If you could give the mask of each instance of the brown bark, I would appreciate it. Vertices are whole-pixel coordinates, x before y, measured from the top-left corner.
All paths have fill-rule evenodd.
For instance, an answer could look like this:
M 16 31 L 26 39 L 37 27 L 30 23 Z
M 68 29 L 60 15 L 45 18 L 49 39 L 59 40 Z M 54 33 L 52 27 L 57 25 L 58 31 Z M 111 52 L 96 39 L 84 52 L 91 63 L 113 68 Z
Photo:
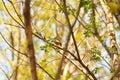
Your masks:
M 20 55 L 18 51 L 17 58 L 16 67 L 14 77 L 15 75 L 14 80 L 18 80 L 18 73 L 19 67 Z M 21 33 L 19 32 L 21 32 L 19 28 L 18 29 L 19 33 L 18 40 L 19 44 L 18 42 L 18 50 L 21 51 L 20 47 L 21 45 Z
M 35 57 L 34 53 L 35 55 L 34 50 L 34 49 L 32 37 L 32 33 L 31 22 L 30 9 L 30 1 L 32 0 L 25 0 L 24 14 L 25 28 L 25 32 L 27 40 L 27 54 L 29 55 L 30 63 L 31 72 L 32 80 L 38 80 L 37 75 L 36 66 Z
M 104 11 L 106 15 L 106 19 L 108 19 L 106 21 L 107 25 L 108 35 L 110 39 L 110 48 L 111 48 L 115 49 L 110 52 L 110 56 L 112 60 L 113 63 L 112 66 L 115 71 L 110 80 L 114 80 L 115 78 L 119 78 L 119 74 L 118 74 L 120 71 L 120 61 L 118 57 L 118 47 L 117 49 L 118 45 L 116 43 L 115 33 L 114 28 L 113 19 L 113 15 L 110 11 L 110 9 L 108 5 L 106 4 L 104 0 L 99 0 Z M 119 19 L 116 20 L 118 20 L 118 24 L 119 23 Z M 117 19 L 117 15 L 116 17 Z
M 110 56 L 113 61 L 113 65 L 116 59 L 117 61 L 118 53 L 117 48 L 115 35 L 113 21 L 113 17 L 112 13 L 111 13 L 109 8 L 107 4 L 102 0 L 99 0 L 104 11 L 106 15 L 106 19 L 107 27 L 106 26 L 108 34 L 110 41 L 110 48 L 114 48 L 114 50 L 110 52 L 109 56 Z
M 11 31 L 10 36 L 11 40 L 11 44 L 14 48 L 14 42 L 13 33 Z M 11 52 L 12 50 L 12 60 L 14 60 L 14 50 L 12 48 Z

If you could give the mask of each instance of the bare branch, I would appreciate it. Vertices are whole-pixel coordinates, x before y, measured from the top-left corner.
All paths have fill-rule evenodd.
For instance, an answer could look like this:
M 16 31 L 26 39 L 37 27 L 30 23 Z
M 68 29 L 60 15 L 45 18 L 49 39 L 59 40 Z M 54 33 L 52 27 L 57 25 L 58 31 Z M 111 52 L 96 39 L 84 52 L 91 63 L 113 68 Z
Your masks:
M 11 14 L 7 8 L 5 2 L 2 0 L 4 6 L 7 12 L 12 19 L 18 24 L 23 27 L 25 27 L 19 23 Z
M 11 4 L 15 12 L 22 23 L 24 25 L 25 25 L 23 21 L 17 11 L 12 1 L 8 0 Z
M 6 72 L 5 71 L 5 70 L 0 67 L 0 68 L 5 75 L 8 80 L 10 80 L 10 78 Z

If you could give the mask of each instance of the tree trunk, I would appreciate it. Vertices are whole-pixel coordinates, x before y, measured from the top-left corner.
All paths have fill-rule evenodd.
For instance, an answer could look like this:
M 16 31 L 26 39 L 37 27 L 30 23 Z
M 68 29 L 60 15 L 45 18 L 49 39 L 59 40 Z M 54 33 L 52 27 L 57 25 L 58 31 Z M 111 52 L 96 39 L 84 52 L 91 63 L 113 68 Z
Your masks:
M 119 66 L 120 68 L 118 57 L 118 53 L 116 41 L 114 29 L 113 16 L 113 15 L 110 11 L 110 9 L 107 4 L 104 0 L 99 0 L 103 9 L 104 13 L 105 11 L 106 20 L 107 28 L 107 32 L 109 37 L 110 43 L 110 48 L 109 46 L 110 50 L 110 56 L 113 63 L 112 65 L 114 70 L 115 70 L 115 75 L 112 76 L 118 75 L 116 73 L 116 72 L 119 73 L 118 70 L 119 72 Z
M 111 13 L 109 8 L 106 3 L 102 0 L 99 0 L 103 9 L 104 13 L 105 11 L 106 18 L 107 28 L 107 32 L 109 37 L 110 43 L 110 48 L 114 48 L 115 49 L 111 51 L 110 56 L 113 61 L 115 59 L 115 55 L 118 54 L 116 43 L 115 35 L 113 21 L 113 17 L 112 13 Z
M 24 14 L 25 30 L 25 32 L 27 40 L 27 53 L 29 57 L 30 61 L 30 65 L 31 71 L 32 80 L 38 80 L 37 75 L 36 67 L 35 56 L 33 42 L 32 37 L 32 33 L 31 22 L 30 9 L 30 1 L 32 0 L 25 0 Z

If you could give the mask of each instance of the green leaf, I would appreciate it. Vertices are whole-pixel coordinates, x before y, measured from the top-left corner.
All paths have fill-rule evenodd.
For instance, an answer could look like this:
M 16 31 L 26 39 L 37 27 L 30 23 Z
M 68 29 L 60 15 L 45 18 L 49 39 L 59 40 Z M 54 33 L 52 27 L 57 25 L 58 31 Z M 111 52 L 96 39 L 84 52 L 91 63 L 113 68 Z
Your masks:
M 113 73 L 115 72 L 115 69 L 110 69 L 110 72 Z
M 92 35 L 91 31 L 88 31 L 84 32 L 85 37 L 90 37 Z
M 82 2 L 81 6 L 84 7 L 85 12 L 87 12 L 91 7 L 90 1 L 84 0 L 82 0 Z
M 97 72 L 97 69 L 96 68 L 91 72 L 94 74 L 98 73 Z
M 91 48 L 90 52 L 92 56 L 91 55 L 91 60 L 101 61 L 100 55 L 101 57 L 101 51 L 99 51 L 96 47 L 92 47 L 94 48 Z
M 84 0 L 82 0 L 81 6 L 83 7 L 84 6 L 89 5 L 89 2 Z
M 94 67 L 96 68 L 92 70 L 93 75 L 94 74 L 97 74 L 98 72 L 102 67 Z

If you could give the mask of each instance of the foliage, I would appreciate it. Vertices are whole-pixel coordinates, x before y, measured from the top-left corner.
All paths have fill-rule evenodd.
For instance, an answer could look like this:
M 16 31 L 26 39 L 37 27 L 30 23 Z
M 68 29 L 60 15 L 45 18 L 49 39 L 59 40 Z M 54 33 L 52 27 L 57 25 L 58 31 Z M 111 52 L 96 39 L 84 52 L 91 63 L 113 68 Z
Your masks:
M 115 14 L 118 13 L 119 13 L 119 7 L 118 7 L 116 2 L 109 2 L 108 5 L 110 6 L 111 12 Z
M 119 48 L 120 38 L 119 40 L 120 33 L 119 29 L 120 25 L 120 17 L 115 15 L 119 12 L 120 8 L 117 2 L 112 2 L 105 0 L 67 0 L 64 6 L 64 0 L 31 0 L 31 16 L 32 36 L 35 52 L 37 71 L 38 80 L 54 80 L 58 73 L 60 77 L 60 80 L 97 80 L 107 80 L 111 79 L 111 76 L 115 77 L 114 72 L 120 71 L 116 67 L 113 58 L 109 55 L 117 53 L 116 61 L 119 60 Z M 31 75 L 29 57 L 27 53 L 27 42 L 25 34 L 25 25 L 23 12 L 24 8 L 24 1 L 20 0 L 1 0 L 0 3 L 0 54 L 0 74 L 3 76 L 3 80 L 7 78 L 9 80 L 11 79 L 16 80 L 32 80 Z M 58 70 L 61 65 L 61 71 Z M 110 14 L 113 15 L 109 17 Z M 105 6 L 106 12 L 104 9 Z M 106 13 L 107 10 L 109 13 Z M 62 62 L 62 65 L 59 63 Z M 12 32 L 12 36 L 10 35 Z M 17 77 L 17 79 L 14 78 Z
M 92 55 L 91 60 L 100 61 L 101 61 L 100 56 L 101 56 L 101 52 L 95 47 L 93 47 L 92 49 L 91 47 L 90 54 Z

